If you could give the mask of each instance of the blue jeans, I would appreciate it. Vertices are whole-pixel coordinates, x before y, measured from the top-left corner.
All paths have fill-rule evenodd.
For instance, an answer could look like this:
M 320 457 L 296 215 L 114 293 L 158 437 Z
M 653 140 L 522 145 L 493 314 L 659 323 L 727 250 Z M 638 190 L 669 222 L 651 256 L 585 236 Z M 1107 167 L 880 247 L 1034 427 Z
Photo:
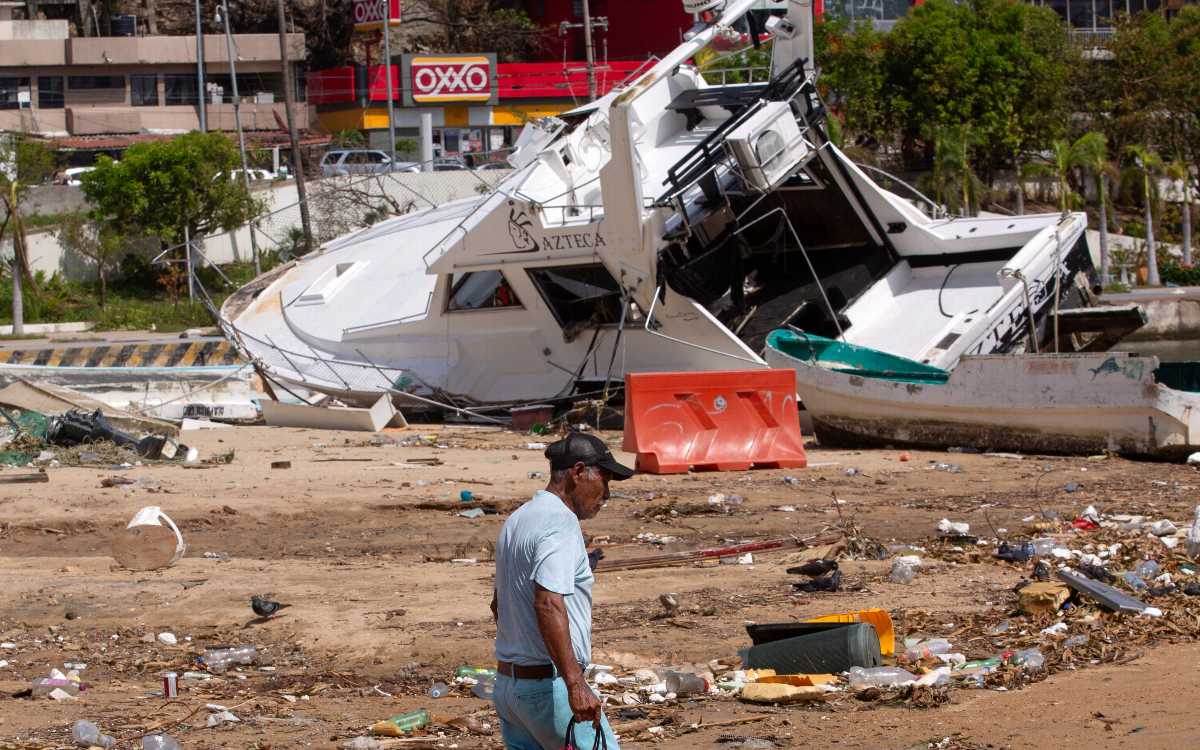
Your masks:
M 503 739 L 508 750 L 562 750 L 568 725 L 573 714 L 569 704 L 567 687 L 561 677 L 536 680 L 528 679 L 517 679 L 497 674 L 493 697 L 500 720 Z M 596 740 L 595 728 L 591 722 L 576 723 L 574 733 L 577 750 L 591 750 Z M 608 750 L 619 750 L 618 744 L 606 717 L 601 715 L 601 729 Z

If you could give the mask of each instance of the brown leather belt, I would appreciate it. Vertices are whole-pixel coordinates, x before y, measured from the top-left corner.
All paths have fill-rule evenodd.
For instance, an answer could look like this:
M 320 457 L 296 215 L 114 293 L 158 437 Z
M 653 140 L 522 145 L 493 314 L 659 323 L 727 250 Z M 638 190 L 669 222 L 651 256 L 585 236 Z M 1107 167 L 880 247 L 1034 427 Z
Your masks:
M 516 679 L 548 679 L 556 676 L 556 670 L 552 664 L 542 665 L 519 665 L 503 661 L 497 661 L 497 671 L 501 674 Z

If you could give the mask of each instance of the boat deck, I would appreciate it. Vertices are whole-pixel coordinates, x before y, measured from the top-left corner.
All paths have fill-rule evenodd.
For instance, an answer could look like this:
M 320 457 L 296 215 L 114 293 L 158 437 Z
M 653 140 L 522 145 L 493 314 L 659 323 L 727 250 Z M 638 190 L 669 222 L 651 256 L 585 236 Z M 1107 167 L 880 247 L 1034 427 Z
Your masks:
M 1004 262 L 995 261 L 953 266 L 909 267 L 908 262 L 901 262 L 889 274 L 884 283 L 877 284 L 845 311 L 852 324 L 845 337 L 847 342 L 884 351 L 918 361 L 923 361 L 931 349 L 948 336 L 972 323 L 1003 295 L 1004 291 L 996 276 Z

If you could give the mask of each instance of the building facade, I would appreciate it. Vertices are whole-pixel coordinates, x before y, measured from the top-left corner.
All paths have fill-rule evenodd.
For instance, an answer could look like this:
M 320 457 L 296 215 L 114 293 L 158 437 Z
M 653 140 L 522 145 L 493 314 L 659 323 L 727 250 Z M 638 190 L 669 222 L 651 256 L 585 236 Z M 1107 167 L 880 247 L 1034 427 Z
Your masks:
M 587 66 L 581 62 L 496 63 L 493 56 L 482 53 L 463 55 L 406 55 L 392 67 L 392 94 L 397 138 L 417 138 L 422 114 L 431 114 L 435 152 L 444 156 L 487 155 L 511 147 L 518 132 L 530 119 L 559 114 L 588 101 Z M 320 128 L 331 133 L 348 130 L 364 130 L 374 148 L 387 148 L 387 73 L 383 65 L 359 65 L 309 72 L 307 97 Z M 602 95 L 637 71 L 645 63 L 636 61 L 599 64 L 596 76 L 598 94 Z
M 21 132 L 52 138 L 106 134 L 174 134 L 199 128 L 200 109 L 203 105 L 209 130 L 235 130 L 232 84 L 224 35 L 204 35 L 206 92 L 200 96 L 196 60 L 196 37 L 160 36 L 71 37 L 64 20 L 23 20 L 0 16 L 0 130 Z M 239 34 L 233 35 L 242 127 L 247 130 L 279 130 L 286 117 L 278 35 L 266 34 Z M 304 87 L 300 69 L 306 54 L 303 33 L 288 35 L 289 55 L 296 72 L 298 101 L 304 102 Z M 299 129 L 308 128 L 307 107 L 301 106 L 294 111 Z

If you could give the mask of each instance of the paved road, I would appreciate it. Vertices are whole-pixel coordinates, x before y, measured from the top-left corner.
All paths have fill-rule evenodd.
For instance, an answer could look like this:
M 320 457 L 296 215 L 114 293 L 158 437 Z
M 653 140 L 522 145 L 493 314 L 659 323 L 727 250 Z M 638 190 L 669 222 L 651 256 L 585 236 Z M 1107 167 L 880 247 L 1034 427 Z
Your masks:
M 207 336 L 185 337 L 179 332 L 168 333 L 147 331 L 119 331 L 52 334 L 42 338 L 28 339 L 0 340 L 0 351 L 10 351 L 40 349 L 55 347 L 148 344 L 158 344 L 163 345 L 187 341 L 205 343 L 211 341 L 224 341 L 223 337 L 217 335 L 214 328 L 201 329 Z

